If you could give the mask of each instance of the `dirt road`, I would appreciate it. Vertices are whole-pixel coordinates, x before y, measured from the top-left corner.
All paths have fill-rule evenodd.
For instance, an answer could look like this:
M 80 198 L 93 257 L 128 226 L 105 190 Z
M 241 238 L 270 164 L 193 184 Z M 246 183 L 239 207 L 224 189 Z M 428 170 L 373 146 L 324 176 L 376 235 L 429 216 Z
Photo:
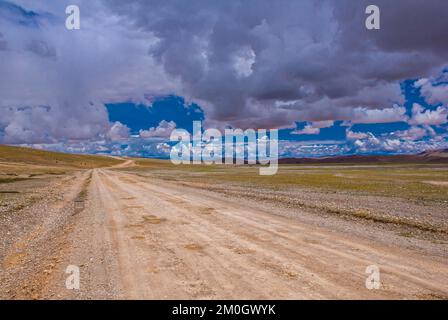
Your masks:
M 187 187 L 149 177 L 108 169 L 94 169 L 91 174 L 85 209 L 70 217 L 60 237 L 61 245 L 56 249 L 59 257 L 40 283 L 37 298 L 216 299 L 335 299 L 416 298 L 446 298 L 448 294 L 448 264 L 440 257 L 436 258 L 414 251 L 373 242 L 365 238 L 305 223 L 301 220 L 278 215 L 273 209 L 263 205 Z M 80 266 L 80 290 L 66 290 L 65 285 L 65 270 L 68 265 Z M 381 286 L 379 290 L 368 290 L 365 285 L 368 265 L 379 266 Z

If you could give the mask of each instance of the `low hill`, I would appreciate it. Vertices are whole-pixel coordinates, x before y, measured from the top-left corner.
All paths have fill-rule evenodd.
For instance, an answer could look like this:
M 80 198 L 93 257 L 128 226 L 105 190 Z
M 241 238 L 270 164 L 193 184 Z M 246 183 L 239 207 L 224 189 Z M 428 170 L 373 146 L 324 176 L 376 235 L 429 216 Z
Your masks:
M 426 151 L 418 154 L 410 155 L 357 155 L 335 156 L 316 158 L 285 158 L 279 159 L 279 164 L 303 164 L 336 163 L 348 164 L 359 163 L 423 163 L 448 163 L 448 149 L 441 150 L 436 150 Z
M 90 168 L 112 166 L 123 162 L 122 160 L 104 156 L 70 154 L 57 152 L 53 152 L 29 148 L 3 145 L 0 145 L 0 163 L 18 163 L 42 166 L 60 167 L 83 168 Z

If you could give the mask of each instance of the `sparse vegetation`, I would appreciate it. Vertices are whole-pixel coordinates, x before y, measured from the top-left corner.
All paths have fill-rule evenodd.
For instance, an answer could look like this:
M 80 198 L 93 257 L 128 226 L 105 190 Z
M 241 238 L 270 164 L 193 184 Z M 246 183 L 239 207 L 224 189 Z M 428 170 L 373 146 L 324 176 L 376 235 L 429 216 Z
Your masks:
M 273 176 L 259 176 L 257 166 L 199 165 L 174 165 L 167 161 L 160 160 L 140 159 L 135 167 L 125 169 L 143 177 L 154 177 L 224 194 L 272 203 L 281 207 L 303 209 L 345 218 L 358 219 L 426 232 L 448 235 L 448 225 L 444 222 L 436 222 L 426 217 L 424 212 L 418 212 L 417 216 L 394 210 L 389 213 L 387 208 L 365 207 L 361 199 L 369 196 L 386 198 L 394 202 L 412 203 L 430 208 L 434 206 L 448 207 L 448 186 L 444 184 L 448 179 L 448 164 L 404 164 L 356 165 L 327 164 L 309 165 L 281 165 L 277 174 Z M 312 201 L 300 195 L 303 190 L 319 195 Z M 338 195 L 340 200 L 333 202 L 326 199 L 331 194 Z M 356 199 L 355 203 L 350 203 L 349 199 Z
M 448 164 L 413 164 L 359 165 L 343 165 L 339 164 L 333 165 L 329 164 L 321 165 L 281 165 L 277 174 L 272 176 L 259 176 L 257 166 L 238 166 L 216 165 L 212 166 L 200 165 L 180 165 L 176 166 L 167 161 L 159 160 L 141 159 L 136 162 L 138 167 L 126 169 L 135 172 L 149 172 L 153 175 L 164 179 L 200 182 L 212 184 L 227 183 L 242 185 L 252 185 L 277 190 L 288 189 L 294 187 L 314 188 L 329 191 L 376 195 L 390 197 L 396 197 L 419 202 L 431 202 L 448 203 L 448 186 L 433 184 L 427 182 L 448 182 Z
M 103 156 L 68 154 L 56 152 L 52 152 L 28 148 L 0 145 L 0 163 L 4 162 L 11 163 L 28 164 L 41 166 L 52 167 L 86 168 L 104 167 L 118 164 L 123 161 L 114 158 Z M 50 169 L 49 172 L 53 172 Z
M 102 156 L 97 156 L 66 154 L 26 148 L 0 145 L 0 215 L 7 214 L 18 211 L 29 206 L 40 198 L 39 191 L 44 188 L 55 179 L 65 177 L 66 175 L 78 170 L 111 166 L 124 162 L 110 157 Z M 88 179 L 79 196 L 81 198 L 85 198 L 87 191 Z
M 26 178 L 11 178 L 7 177 L 9 178 L 0 178 L 0 183 L 11 183 L 24 180 L 28 179 Z

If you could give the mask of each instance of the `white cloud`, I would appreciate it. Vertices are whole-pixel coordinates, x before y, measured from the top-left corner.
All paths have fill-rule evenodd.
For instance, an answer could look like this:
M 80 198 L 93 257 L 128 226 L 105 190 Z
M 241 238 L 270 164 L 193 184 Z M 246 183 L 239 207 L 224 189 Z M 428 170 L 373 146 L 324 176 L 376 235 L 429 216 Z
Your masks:
M 407 121 L 406 112 L 406 108 L 396 105 L 391 108 L 377 109 L 369 109 L 362 107 L 355 108 L 353 111 L 353 120 L 350 121 L 353 123 L 363 123 L 367 124 L 372 123 L 387 123 L 392 122 Z
M 157 40 L 152 36 L 133 28 L 113 15 L 107 14 L 103 3 L 80 0 L 82 26 L 81 30 L 69 31 L 64 28 L 65 8 L 63 3 L 38 3 L 34 1 L 21 1 L 25 10 L 37 10 L 38 25 L 31 27 L 16 20 L 29 18 L 20 16 L 19 10 L 2 10 L 0 14 L 8 14 L 6 18 L 0 17 L 1 40 L 7 45 L 7 50 L 0 50 L 0 143 L 47 143 L 57 141 L 77 139 L 98 139 L 107 134 L 111 126 L 104 103 L 109 102 L 136 101 L 145 101 L 145 94 L 170 94 L 176 86 L 176 81 L 167 78 L 163 69 L 148 53 L 148 47 Z M 42 110 L 49 107 L 49 111 Z
M 418 140 L 427 136 L 428 134 L 428 130 L 420 127 L 413 126 L 410 129 L 396 132 L 395 135 L 403 139 L 408 140 L 414 140 L 412 141 Z M 430 133 L 432 133 L 431 130 Z
M 395 151 L 400 148 L 401 144 L 401 141 L 398 139 L 387 139 L 382 142 L 382 148 L 383 146 L 384 150 L 391 151 Z
M 153 127 L 148 130 L 140 130 L 138 135 L 142 138 L 150 138 L 154 137 L 163 138 L 168 138 L 173 130 L 176 128 L 176 123 L 173 121 L 168 122 L 164 120 L 162 120 L 157 127 Z
M 93 138 L 98 139 L 108 131 L 110 127 L 106 110 L 103 105 L 95 104 L 80 101 L 76 108 L 68 108 L 64 105 L 57 104 L 51 107 L 47 106 L 5 107 L 1 109 L 0 127 L 4 128 L 3 137 L 0 136 L 0 141 L 4 143 L 14 144 L 25 143 L 52 143 L 67 140 L 88 140 Z
M 421 93 L 430 104 L 437 104 L 441 103 L 445 105 L 448 104 L 448 84 L 439 84 L 437 85 L 433 84 L 431 80 L 426 78 L 422 78 L 417 81 L 414 84 L 415 87 L 420 88 Z
M 436 135 L 435 131 L 429 126 L 420 127 L 414 126 L 407 130 L 392 132 L 394 133 L 386 133 L 376 136 L 369 132 L 365 133 L 354 133 L 353 138 L 357 136 L 360 138 L 355 140 L 352 143 L 355 152 L 366 153 L 376 152 L 383 153 L 415 153 L 427 150 L 428 149 L 440 149 L 448 147 L 448 141 L 445 140 L 448 135 Z
M 256 56 L 254 52 L 251 48 L 243 48 L 238 52 L 237 52 L 233 58 L 234 60 L 234 65 L 233 65 L 236 73 L 239 78 L 242 78 L 247 77 L 251 75 L 253 71 L 252 66 L 255 62 Z
M 364 139 L 368 137 L 369 135 L 367 133 L 361 132 L 354 132 L 349 129 L 346 130 L 346 135 L 347 139 L 352 140 Z
M 127 126 L 119 122 L 115 122 L 111 127 L 107 133 L 107 137 L 113 141 L 117 141 L 129 138 L 129 134 L 130 130 Z
M 304 134 L 311 135 L 318 134 L 320 133 L 320 129 L 330 127 L 334 125 L 334 121 L 332 120 L 328 120 L 324 121 L 320 121 L 312 122 L 311 124 L 307 124 L 303 129 L 299 130 L 292 131 L 291 134 Z
M 434 110 L 425 110 L 422 106 L 417 103 L 414 103 L 412 109 L 412 117 L 409 122 L 410 124 L 417 125 L 440 125 L 445 123 L 448 121 L 447 116 L 448 118 L 448 108 L 441 106 Z

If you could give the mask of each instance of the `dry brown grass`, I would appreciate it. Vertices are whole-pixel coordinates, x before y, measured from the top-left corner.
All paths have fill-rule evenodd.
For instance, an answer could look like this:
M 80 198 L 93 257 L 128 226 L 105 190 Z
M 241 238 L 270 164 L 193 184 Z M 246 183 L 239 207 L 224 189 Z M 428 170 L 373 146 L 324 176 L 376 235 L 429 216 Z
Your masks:
M 121 160 L 103 156 L 68 154 L 56 152 L 52 152 L 28 148 L 0 145 L 0 162 L 5 163 L 45 166 L 46 167 L 53 167 L 86 168 L 106 167 L 109 166 L 116 165 L 122 162 Z

